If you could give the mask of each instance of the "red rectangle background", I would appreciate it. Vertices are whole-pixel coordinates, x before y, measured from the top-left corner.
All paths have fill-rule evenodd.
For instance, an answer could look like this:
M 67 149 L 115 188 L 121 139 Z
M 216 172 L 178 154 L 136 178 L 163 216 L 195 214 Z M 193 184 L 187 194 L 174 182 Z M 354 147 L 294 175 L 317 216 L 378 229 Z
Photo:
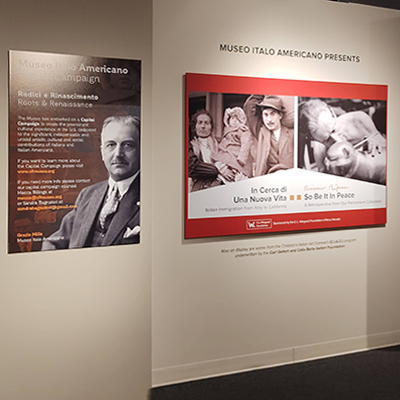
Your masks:
M 386 207 L 363 210 L 326 211 L 306 213 L 278 214 L 255 216 L 212 217 L 208 218 L 188 219 L 188 158 L 189 136 L 189 92 L 237 93 L 246 94 L 277 93 L 284 96 L 322 97 L 344 99 L 362 99 L 387 101 L 388 87 L 384 85 L 379 85 L 290 80 L 262 78 L 242 77 L 188 73 L 186 77 L 186 113 L 185 168 L 185 239 L 217 236 L 280 232 L 287 232 L 322 229 L 330 229 L 361 226 L 384 225 L 387 221 Z M 271 227 L 254 229 L 248 229 L 246 221 L 260 221 L 260 225 L 268 225 L 261 222 L 269 219 L 272 220 Z

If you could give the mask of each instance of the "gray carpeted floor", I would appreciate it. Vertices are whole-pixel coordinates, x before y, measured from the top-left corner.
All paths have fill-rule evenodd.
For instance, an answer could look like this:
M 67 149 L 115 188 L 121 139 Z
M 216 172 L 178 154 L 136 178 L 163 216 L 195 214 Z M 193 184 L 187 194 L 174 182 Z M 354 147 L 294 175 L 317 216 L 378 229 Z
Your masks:
M 400 346 L 385 348 L 348 355 L 334 357 L 313 361 L 214 378 L 155 388 L 150 391 L 150 400 L 400 400 Z

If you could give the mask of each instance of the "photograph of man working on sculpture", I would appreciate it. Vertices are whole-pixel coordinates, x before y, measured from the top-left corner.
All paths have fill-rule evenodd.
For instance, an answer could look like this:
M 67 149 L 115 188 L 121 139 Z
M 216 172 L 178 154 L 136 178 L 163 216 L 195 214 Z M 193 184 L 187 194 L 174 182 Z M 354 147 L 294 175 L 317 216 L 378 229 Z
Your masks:
M 189 132 L 188 161 L 189 192 L 192 192 L 209 188 L 241 181 L 294 167 L 294 96 L 206 93 L 190 92 L 189 97 L 189 114 L 188 118 Z
M 386 184 L 387 147 L 386 142 L 386 114 L 387 106 L 386 101 L 378 101 L 343 99 L 299 97 L 298 117 L 299 121 L 298 146 L 298 162 L 300 168 L 356 179 L 382 185 Z

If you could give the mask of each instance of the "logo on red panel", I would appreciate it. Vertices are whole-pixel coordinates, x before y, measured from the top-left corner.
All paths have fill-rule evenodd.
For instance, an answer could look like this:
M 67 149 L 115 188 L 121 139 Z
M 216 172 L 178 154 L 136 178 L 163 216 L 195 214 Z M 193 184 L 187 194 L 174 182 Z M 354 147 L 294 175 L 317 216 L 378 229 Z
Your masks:
M 248 230 L 267 229 L 271 229 L 272 227 L 272 219 L 264 219 L 262 220 L 247 220 L 246 223 L 246 229 Z

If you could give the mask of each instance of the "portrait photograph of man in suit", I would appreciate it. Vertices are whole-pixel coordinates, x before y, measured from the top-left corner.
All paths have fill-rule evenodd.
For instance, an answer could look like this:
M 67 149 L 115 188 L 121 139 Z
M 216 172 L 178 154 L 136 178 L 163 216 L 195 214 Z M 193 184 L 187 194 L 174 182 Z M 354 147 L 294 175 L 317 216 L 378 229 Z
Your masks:
M 140 243 L 140 119 L 135 116 L 111 116 L 104 119 L 101 135 L 101 157 L 109 175 L 109 179 L 84 188 L 79 194 L 74 209 L 65 215 L 58 230 L 43 240 L 42 250 L 49 250 L 131 244 Z

